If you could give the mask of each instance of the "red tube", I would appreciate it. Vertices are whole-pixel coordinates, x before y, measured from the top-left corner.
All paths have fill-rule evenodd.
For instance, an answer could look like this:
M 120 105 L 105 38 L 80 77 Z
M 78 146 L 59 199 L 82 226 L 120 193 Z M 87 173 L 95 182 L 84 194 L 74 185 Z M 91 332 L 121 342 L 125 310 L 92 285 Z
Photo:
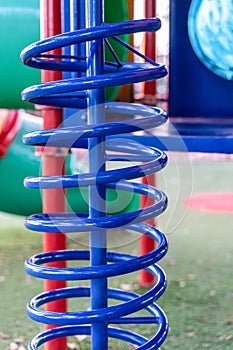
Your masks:
M 41 35 L 42 39 L 48 37 L 62 33 L 61 32 L 61 4 L 60 0 L 43 0 L 41 3 Z M 65 172 L 65 156 L 57 151 L 55 148 L 53 149 L 45 147 L 42 157 L 42 172 L 43 176 L 63 175 Z M 58 212 L 64 212 L 66 209 L 66 202 L 64 189 L 48 189 L 43 191 L 43 213 Z M 66 236 L 62 233 L 44 233 L 44 252 L 61 250 L 66 249 Z M 43 129 L 50 129 L 58 127 L 61 123 L 63 119 L 62 109 L 52 109 L 46 107 L 42 110 L 42 114 L 44 123 Z M 49 342 L 46 345 L 46 350 L 67 350 L 66 338 L 60 338 Z M 66 300 L 60 300 L 49 303 L 46 307 L 47 311 L 62 312 L 66 312 L 67 309 Z M 62 79 L 62 73 L 53 71 L 42 71 L 42 83 Z M 46 280 L 44 286 L 45 291 L 48 291 L 66 287 L 66 281 L 60 281 Z M 51 264 L 56 267 L 66 267 L 66 262 L 58 262 Z M 57 50 L 50 53 L 57 54 L 61 54 L 61 50 Z M 47 325 L 46 329 L 53 327 L 52 325 Z
M 145 55 L 155 61 L 156 51 L 156 36 L 155 32 L 146 32 L 145 35 Z M 153 80 L 152 81 L 148 81 L 144 83 L 144 97 L 145 101 L 148 101 L 148 104 L 154 104 L 156 99 L 156 82 L 157 81 Z M 145 17 L 148 18 L 155 17 L 156 15 L 156 0 L 146 0 L 145 5 Z
M 154 249 L 155 249 L 155 244 L 154 240 L 150 237 L 143 235 L 142 235 L 140 239 L 140 255 L 144 255 L 150 252 Z M 149 286 L 155 282 L 154 276 L 152 274 L 145 270 L 140 270 L 139 280 L 139 284 L 144 287 L 148 287 Z M 140 201 L 141 208 L 152 205 L 155 202 L 151 198 L 146 196 L 142 196 L 141 199 L 141 203 Z M 155 174 L 151 174 L 143 178 L 143 184 L 148 184 L 151 186 L 155 186 Z M 151 226 L 155 226 L 155 218 L 152 218 L 145 223 L 147 223 Z
M 20 128 L 21 123 L 19 117 L 18 110 L 13 110 L 1 109 L 0 112 L 0 159 L 6 155 L 7 153 L 8 148 L 11 144 L 16 136 Z
M 155 34 L 154 32 L 146 32 L 145 37 L 145 55 L 155 61 L 156 57 L 156 53 L 155 48 L 156 47 Z M 151 104 L 155 104 L 156 96 L 156 80 L 150 81 L 144 83 L 144 103 Z M 140 254 L 142 255 L 146 254 L 151 251 L 155 248 L 155 243 L 153 239 L 142 234 L 140 241 Z M 154 278 L 152 274 L 144 270 L 140 270 L 139 281 L 140 285 L 145 287 L 150 285 L 154 283 Z M 145 17 L 156 17 L 156 0 L 146 0 L 145 5 Z M 155 176 L 156 175 L 152 174 L 142 179 L 144 184 L 148 184 L 155 187 Z M 149 205 L 153 205 L 153 200 L 143 195 L 141 198 L 141 204 L 140 202 L 142 208 Z M 156 225 L 155 224 L 155 219 L 150 219 L 147 223 L 152 226 Z

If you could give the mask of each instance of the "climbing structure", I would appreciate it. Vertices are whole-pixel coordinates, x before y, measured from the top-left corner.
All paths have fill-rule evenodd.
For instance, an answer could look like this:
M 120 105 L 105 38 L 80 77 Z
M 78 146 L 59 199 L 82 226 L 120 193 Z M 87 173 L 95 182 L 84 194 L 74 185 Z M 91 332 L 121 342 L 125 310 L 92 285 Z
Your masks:
M 62 210 L 63 201 L 60 206 L 60 210 L 50 212 L 44 204 L 44 212 L 26 217 L 26 227 L 32 230 L 46 232 L 46 239 L 58 243 L 61 239 L 64 244 L 64 249 L 46 251 L 29 258 L 25 264 L 26 271 L 33 276 L 57 283 L 58 287 L 49 288 L 29 301 L 27 308 L 28 315 L 34 320 L 49 325 L 57 326 L 34 336 L 29 345 L 29 349 L 38 349 L 44 342 L 51 350 L 66 349 L 65 337 L 80 334 L 91 335 L 91 349 L 98 350 L 108 349 L 109 338 L 116 338 L 134 345 L 141 350 L 159 348 L 166 338 L 168 327 L 166 316 L 156 303 L 166 288 L 166 278 L 162 269 L 156 263 L 167 253 L 167 241 L 162 232 L 144 222 L 164 212 L 167 205 L 167 199 L 164 193 L 157 189 L 147 185 L 131 181 L 161 170 L 166 164 L 167 156 L 157 148 L 145 146 L 128 138 L 121 139 L 121 134 L 128 134 L 156 127 L 166 122 L 166 114 L 159 108 L 128 103 L 105 101 L 105 88 L 163 78 L 167 73 L 166 68 L 156 63 L 135 50 L 118 36 L 134 33 L 159 30 L 161 24 L 159 19 L 152 18 L 114 23 L 104 23 L 104 0 L 91 0 L 75 2 L 63 1 L 58 12 L 58 2 L 46 1 L 43 6 L 50 6 L 45 10 L 52 11 L 49 18 L 58 21 L 65 18 L 69 22 L 76 12 L 82 20 L 75 30 L 67 31 L 42 40 L 27 47 L 21 54 L 22 61 L 29 66 L 50 72 L 57 71 L 58 80 L 50 81 L 25 89 L 22 94 L 23 100 L 40 105 L 49 106 L 44 113 L 45 123 L 56 114 L 63 115 L 59 108 L 75 110 L 75 116 L 71 114 L 72 126 L 65 124 L 57 125 L 49 129 L 34 132 L 24 136 L 24 143 L 44 147 L 44 173 L 39 177 L 30 177 L 25 180 L 26 187 L 41 189 L 45 192 L 53 190 L 60 192 L 72 187 L 89 187 L 89 214 Z M 156 249 L 142 256 L 137 256 L 107 251 L 108 231 L 122 227 L 150 237 L 156 241 Z M 66 175 L 61 164 L 56 175 L 46 173 L 47 157 L 62 157 L 72 149 L 87 148 L 89 156 L 89 172 L 81 174 Z M 153 203 L 132 212 L 108 214 L 106 208 L 106 189 L 114 189 L 139 194 L 153 199 Z M 108 278 L 127 274 L 147 268 L 155 277 L 157 283 L 142 295 L 108 287 Z M 90 246 L 89 250 L 67 249 L 63 241 L 66 233 L 89 232 Z M 149 339 L 130 330 L 110 325 L 136 324 L 156 324 L 155 334 Z M 113 46 L 113 42 L 140 56 L 144 63 L 127 62 L 121 62 Z M 90 297 L 90 309 L 86 311 L 70 311 L 66 309 L 66 299 Z M 69 266 L 70 261 L 77 262 L 89 260 L 89 265 L 73 267 Z M 112 62 L 105 61 L 105 51 L 111 52 Z M 78 281 L 90 281 L 90 286 L 80 286 Z M 77 286 L 66 286 L 67 281 L 77 281 Z M 121 162 L 135 162 L 131 165 L 121 168 Z M 108 163 L 118 163 L 118 168 L 108 168 Z M 76 54 L 78 50 L 66 50 L 73 47 L 80 48 L 80 54 Z M 141 310 L 145 310 L 146 315 L 133 314 Z M 117 121 L 111 121 L 112 115 L 118 116 Z M 83 118 L 87 120 L 86 125 L 80 125 Z M 65 72 L 65 77 L 60 77 L 61 72 Z M 52 303 L 52 310 L 48 307 Z

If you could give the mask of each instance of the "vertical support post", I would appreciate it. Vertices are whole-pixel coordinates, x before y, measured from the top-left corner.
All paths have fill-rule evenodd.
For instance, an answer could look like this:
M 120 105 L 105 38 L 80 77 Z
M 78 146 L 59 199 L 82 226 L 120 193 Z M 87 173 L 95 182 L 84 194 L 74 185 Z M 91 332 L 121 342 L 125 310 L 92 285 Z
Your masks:
M 145 35 L 145 55 L 155 61 L 156 57 L 156 37 L 155 32 L 146 32 Z M 156 82 L 155 80 L 151 80 L 144 83 L 144 95 L 145 103 L 151 105 L 155 105 L 156 101 Z M 146 0 L 145 3 L 145 17 L 147 18 L 151 18 L 156 16 L 156 0 Z
M 40 2 L 41 10 L 41 34 L 42 38 L 49 37 L 61 33 L 61 5 L 60 0 L 43 0 Z M 63 175 L 65 171 L 65 156 L 58 153 L 56 149 L 45 149 L 42 158 L 42 175 L 46 176 Z M 64 189 L 47 189 L 43 191 L 43 213 L 56 212 L 64 212 L 66 207 L 65 202 L 65 196 Z M 54 251 L 66 249 L 66 238 L 64 234 L 60 233 L 44 233 L 44 252 Z M 42 112 L 44 123 L 43 128 L 46 129 L 56 128 L 63 120 L 62 109 L 52 109 L 45 107 Z M 65 337 L 48 342 L 46 345 L 46 350 L 67 350 L 66 340 Z M 48 311 L 66 312 L 66 300 L 60 300 L 49 303 L 46 307 Z M 53 71 L 42 71 L 42 83 L 62 79 L 62 73 Z M 47 291 L 62 288 L 66 286 L 66 282 L 64 281 L 45 280 L 44 290 Z M 67 263 L 63 262 L 52 263 L 56 267 L 65 267 Z M 55 50 L 53 54 L 61 54 L 61 50 Z M 52 325 L 48 325 L 47 328 L 53 327 Z
M 85 0 L 61 0 L 62 18 L 62 32 L 68 32 L 83 28 L 85 28 L 85 18 L 82 19 L 82 26 L 80 19 L 80 13 L 83 13 L 85 6 Z M 75 57 L 81 56 L 80 47 L 84 47 L 85 51 L 85 43 L 81 44 L 77 45 L 66 46 L 62 48 L 63 55 L 68 56 Z M 71 108 L 63 108 L 63 116 L 64 126 L 68 126 L 72 125 L 72 119 L 70 125 L 69 117 L 73 115 L 77 109 Z M 82 74 L 79 72 L 70 72 L 65 71 L 62 73 L 63 79 L 77 78 Z M 73 60 L 72 58 L 69 60 Z
M 140 239 L 140 255 L 144 255 L 152 251 L 155 247 L 155 241 L 150 237 L 143 235 L 142 235 Z M 153 275 L 149 272 L 145 270 L 140 270 L 139 275 L 139 284 L 144 287 L 147 287 L 154 283 L 155 280 Z M 142 181 L 143 183 L 151 186 L 155 186 L 155 174 L 151 174 L 146 176 L 145 176 Z M 154 201 L 149 197 L 143 196 L 142 195 L 140 204 L 141 208 L 152 205 Z M 145 222 L 147 223 L 147 224 L 151 226 L 155 226 L 155 218 L 153 218 Z
M 156 101 L 156 80 L 144 82 L 144 104 L 155 105 Z M 145 55 L 155 61 L 156 57 L 156 38 L 154 32 L 146 32 L 145 37 Z M 142 235 L 140 241 L 140 255 L 144 255 L 152 251 L 155 247 L 155 243 L 153 239 L 149 237 Z M 147 271 L 141 270 L 139 274 L 139 281 L 140 285 L 145 287 L 150 285 L 154 283 L 154 276 Z M 147 18 L 156 16 L 156 0 L 145 0 L 145 17 Z M 152 174 L 142 179 L 143 184 L 148 184 L 155 187 L 155 174 Z M 153 200 L 149 197 L 143 196 L 141 198 L 141 206 L 142 208 L 153 204 Z M 148 225 L 155 226 L 155 218 L 148 220 Z
M 90 231 L 90 263 L 92 266 L 99 265 L 105 265 L 107 262 L 107 244 L 106 229 L 101 229 Z M 104 57 L 103 39 L 91 41 L 87 46 L 87 63 L 88 67 L 87 76 L 94 76 L 103 73 Z M 88 124 L 98 124 L 105 121 L 104 100 L 104 88 L 89 90 L 88 103 Z M 90 172 L 97 173 L 105 170 L 105 152 L 104 137 L 90 139 L 89 144 L 89 164 Z M 90 217 L 99 217 L 105 215 L 106 211 L 105 196 L 105 186 L 100 185 L 96 186 L 91 186 L 89 192 L 89 213 Z M 107 307 L 107 278 L 95 279 L 91 281 L 91 309 L 97 309 Z M 108 349 L 108 326 L 106 321 L 99 323 L 94 323 L 91 328 L 92 350 L 99 350 Z M 103 0 L 86 0 L 86 27 L 91 27 L 103 24 Z

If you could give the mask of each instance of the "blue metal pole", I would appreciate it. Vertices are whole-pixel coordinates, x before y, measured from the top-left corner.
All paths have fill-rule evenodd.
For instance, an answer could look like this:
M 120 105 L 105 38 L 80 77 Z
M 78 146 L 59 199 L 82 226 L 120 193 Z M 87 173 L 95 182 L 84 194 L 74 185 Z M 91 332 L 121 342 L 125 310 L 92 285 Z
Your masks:
M 73 31 L 81 28 L 79 24 L 79 15 L 78 17 L 79 11 L 78 4 L 77 0 L 70 0 L 70 27 L 71 31 Z M 72 45 L 71 48 L 71 55 L 74 56 L 79 56 L 79 45 Z M 72 72 L 70 76 L 74 78 L 79 76 L 81 75 L 77 72 Z
M 90 264 L 93 266 L 107 264 L 107 242 L 106 231 L 102 229 L 97 230 L 90 232 Z M 98 124 L 105 121 L 104 102 L 104 88 L 89 90 L 88 105 L 88 124 Z M 103 74 L 104 58 L 103 40 L 93 40 L 87 46 L 88 68 L 87 75 L 93 76 Z M 104 137 L 90 139 L 89 144 L 89 164 L 90 172 L 105 171 L 105 156 Z M 89 197 L 89 203 L 90 207 L 89 212 L 90 217 L 94 218 L 104 216 L 106 211 L 105 198 L 105 189 L 104 185 L 90 186 Z M 91 281 L 91 306 L 92 310 L 107 307 L 107 278 L 95 279 Z M 103 24 L 103 0 L 86 0 L 86 27 L 93 27 Z M 91 328 L 92 346 L 92 350 L 99 350 L 108 349 L 108 337 L 107 322 L 93 323 Z
M 85 10 L 85 0 L 78 0 L 78 18 L 79 28 L 85 28 L 86 25 L 85 20 L 86 16 L 83 15 L 83 14 Z M 79 54 L 81 57 L 85 57 L 86 53 L 86 47 L 85 43 L 80 43 L 79 46 Z M 84 73 L 80 73 L 80 76 L 84 76 L 86 74 Z

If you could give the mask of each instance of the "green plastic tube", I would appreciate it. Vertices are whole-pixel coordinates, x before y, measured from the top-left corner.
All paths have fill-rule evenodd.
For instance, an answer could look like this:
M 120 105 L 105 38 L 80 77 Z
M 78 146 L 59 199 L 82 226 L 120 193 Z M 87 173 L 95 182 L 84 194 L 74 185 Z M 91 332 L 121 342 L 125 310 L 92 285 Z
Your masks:
M 35 147 L 27 146 L 22 143 L 22 138 L 24 134 L 37 130 L 42 129 L 42 119 L 31 115 L 20 110 L 21 123 L 21 127 L 16 137 L 8 149 L 6 156 L 0 159 L 0 211 L 18 215 L 26 216 L 35 213 L 40 213 L 42 210 L 42 204 L 41 191 L 34 189 L 26 189 L 23 184 L 25 176 L 38 176 L 41 172 L 41 157 L 35 155 Z M 135 210 L 139 207 L 139 197 L 123 191 L 107 190 L 107 211 L 110 214 Z M 84 213 L 88 213 L 88 188 L 83 188 L 80 190 L 76 188 L 67 189 L 67 209 L 70 211 Z M 73 162 L 71 156 L 67 156 L 67 173 L 72 174 L 74 170 Z

